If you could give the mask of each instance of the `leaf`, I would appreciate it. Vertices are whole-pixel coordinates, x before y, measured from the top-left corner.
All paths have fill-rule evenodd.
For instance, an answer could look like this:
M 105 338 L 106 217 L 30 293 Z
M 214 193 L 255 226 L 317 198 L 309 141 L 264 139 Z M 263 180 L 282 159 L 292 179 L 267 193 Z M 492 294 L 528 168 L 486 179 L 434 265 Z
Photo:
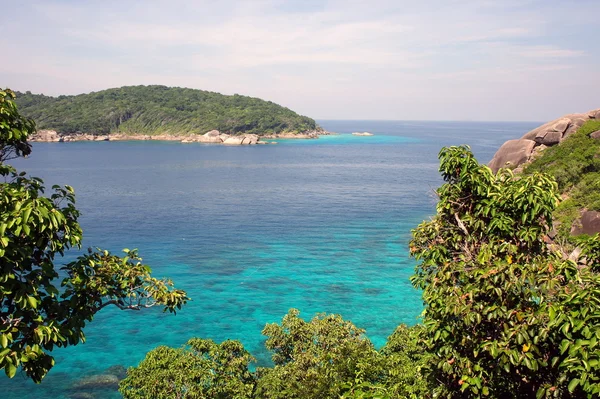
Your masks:
M 12 378 L 15 376 L 17 369 L 17 367 L 11 362 L 7 361 L 5 367 L 5 372 L 8 377 L 8 378 Z
M 568 391 L 572 394 L 579 383 L 581 381 L 577 378 L 574 378 L 576 379 L 571 380 L 569 384 L 568 385 Z
M 27 302 L 28 302 L 31 308 L 36 309 L 37 307 L 37 302 L 36 298 L 32 296 L 28 296 L 27 298 Z

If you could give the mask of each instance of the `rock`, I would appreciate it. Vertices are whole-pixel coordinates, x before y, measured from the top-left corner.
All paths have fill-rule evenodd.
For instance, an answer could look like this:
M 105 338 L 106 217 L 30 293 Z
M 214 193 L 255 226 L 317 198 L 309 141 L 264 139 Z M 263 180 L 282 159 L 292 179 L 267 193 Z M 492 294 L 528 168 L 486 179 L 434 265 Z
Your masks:
M 120 379 L 124 379 L 127 375 L 127 370 L 124 366 L 120 365 L 114 365 L 106 369 L 106 374 L 114 375 L 115 376 Z
M 76 392 L 69 394 L 68 397 L 70 399 L 94 399 L 97 397 L 93 394 L 88 392 Z
M 93 389 L 100 388 L 108 388 L 117 389 L 119 382 L 119 377 L 115 375 L 111 374 L 97 374 L 99 375 L 94 375 L 80 379 L 73 384 L 72 389 L 75 390 Z
M 202 135 L 205 137 L 218 137 L 222 134 L 217 130 L 212 130 Z
M 547 131 L 537 135 L 535 138 L 535 142 L 541 145 L 551 146 L 557 144 L 561 141 L 563 134 L 563 132 L 557 131 Z
M 232 136 L 223 141 L 224 146 L 225 145 L 241 145 L 244 139 L 244 137 L 242 136 Z
M 557 145 L 570 135 L 577 131 L 585 122 L 591 119 L 600 119 L 600 108 L 586 113 L 576 114 L 569 114 L 557 119 L 544 124 L 528 132 L 522 136 L 520 140 L 511 140 L 507 142 L 497 151 L 489 165 L 491 169 L 495 172 L 500 168 L 509 165 L 514 168 L 532 159 L 532 149 L 541 146 L 550 146 Z M 541 150 L 533 152 L 533 156 L 537 155 Z M 531 148 L 531 142 L 533 142 L 535 147 Z
M 561 139 L 561 141 L 565 139 L 569 136 L 577 131 L 583 124 L 589 120 L 588 116 L 574 114 L 571 120 L 571 124 L 567 130 L 564 133 Z
M 31 136 L 29 140 L 33 142 L 39 141 L 42 142 L 58 142 L 60 141 L 60 137 L 56 131 L 50 130 L 39 130 L 36 134 Z
M 489 166 L 495 174 L 500 168 L 506 167 L 514 168 L 529 160 L 536 145 L 535 141 L 527 139 L 518 139 L 514 140 L 510 140 L 504 143 L 496 153 L 491 161 L 490 160 Z
M 569 254 L 568 259 L 572 261 L 577 263 L 580 258 L 582 253 L 582 249 L 579 247 L 577 247 Z
M 368 132 L 355 132 L 353 133 L 352 134 L 352 135 L 359 136 L 373 136 L 373 134 Z
M 578 223 L 574 223 L 574 224 L 571 230 L 571 235 L 577 235 L 584 234 L 593 235 L 600 232 L 600 212 L 596 211 L 589 211 L 585 210 L 581 212 L 581 217 Z
M 600 130 L 598 131 L 592 132 L 590 135 L 591 138 L 600 140 Z
M 248 134 L 246 135 L 245 135 L 242 141 L 242 144 L 246 144 L 250 145 L 255 144 L 259 141 L 259 137 L 257 135 L 253 134 Z
M 536 133 L 533 139 L 539 144 L 550 145 L 554 145 L 559 143 L 563 136 L 563 133 L 568 129 L 571 124 L 571 119 L 567 118 L 562 118 L 557 120 L 550 122 L 546 124 L 541 127 L 534 130 Z M 531 132 L 525 135 L 527 136 L 531 134 Z
M 99 135 L 94 137 L 94 141 L 109 141 L 109 136 L 107 135 Z

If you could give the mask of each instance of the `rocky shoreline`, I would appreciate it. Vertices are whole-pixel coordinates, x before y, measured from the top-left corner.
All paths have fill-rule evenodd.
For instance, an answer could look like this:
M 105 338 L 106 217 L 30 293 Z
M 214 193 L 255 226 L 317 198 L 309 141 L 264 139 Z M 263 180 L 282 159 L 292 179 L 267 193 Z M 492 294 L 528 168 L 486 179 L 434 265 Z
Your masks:
M 329 135 L 333 133 L 322 130 L 317 130 L 300 133 L 285 133 L 262 135 L 251 134 L 231 135 L 214 130 L 208 132 L 204 134 L 187 134 L 183 135 L 171 134 L 146 135 L 142 134 L 121 134 L 123 133 L 103 134 L 80 133 L 72 134 L 61 134 L 53 130 L 40 130 L 28 140 L 31 142 L 69 142 L 92 141 L 176 141 L 183 143 L 198 143 L 211 144 L 236 145 L 276 144 L 274 142 L 262 140 L 266 139 L 317 139 L 322 135 Z

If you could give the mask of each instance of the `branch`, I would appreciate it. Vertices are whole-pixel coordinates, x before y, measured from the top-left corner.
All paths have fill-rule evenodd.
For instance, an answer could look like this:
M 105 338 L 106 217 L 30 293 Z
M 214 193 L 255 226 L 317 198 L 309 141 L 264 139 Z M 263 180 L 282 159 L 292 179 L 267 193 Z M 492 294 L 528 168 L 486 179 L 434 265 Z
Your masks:
M 454 215 L 455 219 L 457 222 L 460 229 L 461 229 L 468 237 L 469 233 L 462 221 L 460 219 L 457 212 Z

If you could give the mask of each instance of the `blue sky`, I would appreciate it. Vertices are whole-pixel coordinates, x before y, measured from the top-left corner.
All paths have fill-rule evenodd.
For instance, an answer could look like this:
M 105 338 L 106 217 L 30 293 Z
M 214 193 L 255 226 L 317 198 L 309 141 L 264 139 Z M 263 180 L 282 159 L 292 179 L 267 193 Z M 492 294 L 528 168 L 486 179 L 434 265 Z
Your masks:
M 317 119 L 483 120 L 515 120 L 544 121 L 568 113 L 600 108 L 600 63 L 598 15 L 598 0 L 543 1 L 483 0 L 381 0 L 285 1 L 281 0 L 157 1 L 150 0 L 90 1 L 82 0 L 0 1 L 4 31 L 0 43 L 5 60 L 0 65 L 0 86 L 52 95 L 81 93 L 125 85 L 152 84 L 197 88 L 229 94 L 237 93 L 271 100 Z

